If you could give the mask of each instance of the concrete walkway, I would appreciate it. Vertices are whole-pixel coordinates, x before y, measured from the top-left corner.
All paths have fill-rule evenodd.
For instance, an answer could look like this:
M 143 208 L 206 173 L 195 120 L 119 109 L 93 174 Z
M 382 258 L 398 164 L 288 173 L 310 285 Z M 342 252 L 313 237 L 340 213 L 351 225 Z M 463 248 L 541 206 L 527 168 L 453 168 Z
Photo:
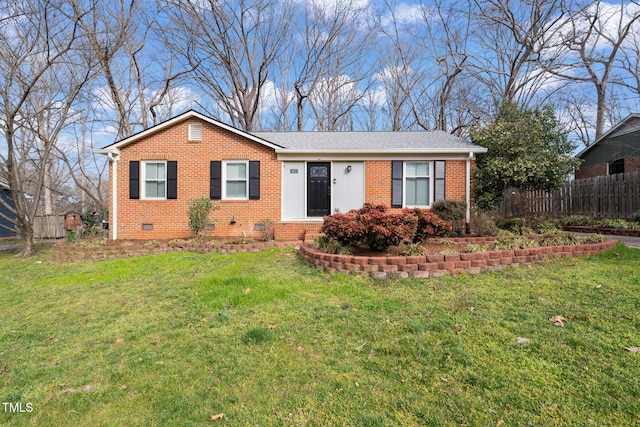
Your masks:
M 640 249 L 640 237 L 623 236 L 617 235 L 605 235 L 606 238 L 617 240 L 625 243 L 629 248 Z
M 23 244 L 19 243 L 15 244 L 2 244 L 2 242 L 0 239 L 0 251 L 11 250 L 18 250 L 22 248 Z M 36 247 L 46 245 L 52 245 L 60 241 L 65 240 L 63 239 L 50 239 L 48 240 L 36 241 Z

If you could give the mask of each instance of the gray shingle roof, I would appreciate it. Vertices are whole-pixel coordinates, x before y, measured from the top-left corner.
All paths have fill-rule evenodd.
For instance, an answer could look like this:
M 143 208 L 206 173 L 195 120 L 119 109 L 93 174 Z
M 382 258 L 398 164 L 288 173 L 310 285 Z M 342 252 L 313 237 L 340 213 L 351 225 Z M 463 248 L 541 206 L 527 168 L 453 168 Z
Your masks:
M 360 132 L 252 132 L 253 135 L 277 145 L 282 146 L 286 152 L 325 151 L 340 152 L 344 151 L 365 152 L 396 152 L 400 151 L 423 152 L 483 152 L 487 150 L 477 145 L 469 143 L 463 139 L 441 131 L 412 131 L 390 132 L 392 131 Z

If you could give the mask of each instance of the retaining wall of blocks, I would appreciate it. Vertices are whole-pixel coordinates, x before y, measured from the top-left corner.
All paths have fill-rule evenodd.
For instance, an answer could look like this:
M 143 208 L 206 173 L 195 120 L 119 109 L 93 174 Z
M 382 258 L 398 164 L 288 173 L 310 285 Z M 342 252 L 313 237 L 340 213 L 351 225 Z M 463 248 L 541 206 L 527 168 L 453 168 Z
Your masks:
M 599 234 L 604 234 L 625 236 L 640 237 L 640 230 L 636 229 L 609 228 L 606 228 L 587 226 L 563 226 L 563 231 L 573 232 L 577 232 Z
M 508 265 L 516 265 L 544 261 L 550 258 L 579 257 L 593 255 L 611 249 L 618 243 L 614 239 L 602 243 L 577 245 L 573 246 L 541 247 L 524 249 L 437 255 L 411 256 L 386 256 L 374 257 L 328 254 L 314 249 L 306 245 L 300 248 L 299 253 L 308 265 L 320 268 L 330 273 L 339 272 L 352 272 L 368 274 L 374 279 L 395 278 L 417 278 L 440 277 L 446 274 L 457 274 L 463 272 L 470 274 L 477 274 L 487 269 L 499 270 Z M 471 243 L 486 242 L 486 239 L 479 240 L 471 238 L 465 239 L 448 239 L 458 241 L 467 241 Z
M 301 245 L 303 241 L 290 241 L 286 242 L 274 241 L 241 244 L 223 243 L 203 243 L 187 241 L 183 242 L 169 241 L 152 241 L 134 240 L 132 241 L 122 241 L 110 242 L 106 245 L 90 244 L 85 246 L 61 242 L 54 245 L 49 256 L 50 261 L 57 264 L 67 264 L 75 262 L 98 261 L 110 259 L 150 255 L 168 252 L 183 251 L 206 253 L 212 252 L 223 253 L 257 252 L 267 249 Z

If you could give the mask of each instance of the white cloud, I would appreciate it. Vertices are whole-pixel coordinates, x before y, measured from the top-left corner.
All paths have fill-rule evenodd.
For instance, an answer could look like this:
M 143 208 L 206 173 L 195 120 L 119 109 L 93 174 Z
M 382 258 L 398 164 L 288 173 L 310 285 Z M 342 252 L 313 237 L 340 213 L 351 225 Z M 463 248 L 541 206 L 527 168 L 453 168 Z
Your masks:
M 381 17 L 381 24 L 385 27 L 389 26 L 395 21 L 396 25 L 403 26 L 413 24 L 422 20 L 427 10 L 423 6 L 418 4 L 398 3 L 391 12 L 389 11 Z

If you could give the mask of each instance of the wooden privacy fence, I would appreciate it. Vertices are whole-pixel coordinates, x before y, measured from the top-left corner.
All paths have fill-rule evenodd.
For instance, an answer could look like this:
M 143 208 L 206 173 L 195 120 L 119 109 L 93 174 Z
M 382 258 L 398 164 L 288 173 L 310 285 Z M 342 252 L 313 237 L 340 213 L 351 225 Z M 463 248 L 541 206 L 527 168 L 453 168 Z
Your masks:
M 61 238 L 66 236 L 66 232 L 64 226 L 64 215 L 46 215 L 44 216 L 36 216 L 34 220 L 34 238 Z
M 590 216 L 594 218 L 632 218 L 634 213 L 640 211 L 640 172 L 632 172 L 628 173 L 602 176 L 573 180 L 562 187 L 551 191 L 541 190 L 528 190 L 510 189 L 505 193 L 504 202 L 504 215 L 508 217 L 530 215 L 562 217 L 560 216 L 581 215 Z

